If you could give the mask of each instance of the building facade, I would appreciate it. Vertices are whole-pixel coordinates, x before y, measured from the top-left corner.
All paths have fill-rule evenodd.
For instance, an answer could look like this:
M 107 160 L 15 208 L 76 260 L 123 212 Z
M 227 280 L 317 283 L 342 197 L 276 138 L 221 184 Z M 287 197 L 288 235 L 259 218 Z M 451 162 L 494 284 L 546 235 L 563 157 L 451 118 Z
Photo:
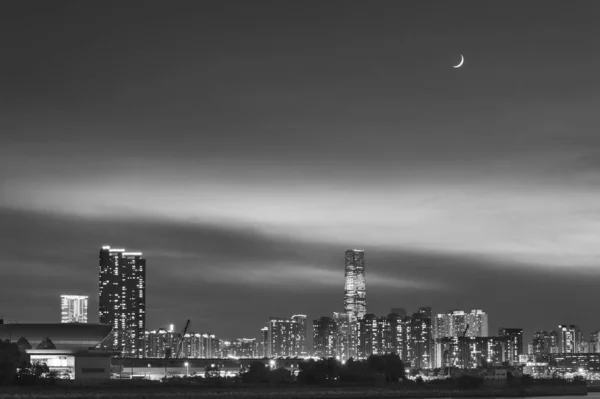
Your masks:
M 518 364 L 520 356 L 524 354 L 523 349 L 523 329 L 519 328 L 499 328 L 499 336 L 503 337 L 507 337 L 507 357 L 506 361 L 510 362 L 512 364 Z
M 558 352 L 558 337 L 556 331 L 536 331 L 533 335 L 531 345 L 531 354 L 537 362 L 548 361 L 550 354 Z
M 313 321 L 313 356 L 324 358 L 340 358 L 338 342 L 338 329 L 336 321 L 332 318 L 323 316 L 318 319 Z
M 346 250 L 345 255 L 345 282 L 344 305 L 345 312 L 351 314 L 357 319 L 363 318 L 366 313 L 366 292 L 365 269 L 365 263 L 364 250 L 352 249 L 354 250 Z
M 433 317 L 432 324 L 434 339 L 450 337 L 462 337 L 463 335 L 469 337 L 485 337 L 489 335 L 488 324 L 488 317 L 487 313 L 480 309 L 474 309 L 469 312 L 461 310 L 455 310 L 449 313 L 438 314 Z
M 270 357 L 269 346 L 269 328 L 264 326 L 261 330 L 261 340 L 259 348 L 259 356 L 262 358 L 266 357 Z
M 413 368 L 422 369 L 432 368 L 435 356 L 434 351 L 434 343 L 432 331 L 431 308 L 427 307 L 422 307 L 418 312 L 413 314 L 410 319 L 410 323 L 411 339 L 406 341 L 408 346 L 411 346 L 410 353 L 411 356 L 407 356 L 407 360 L 409 360 Z
M 558 353 L 578 353 L 579 351 L 580 344 L 582 340 L 582 334 L 577 325 L 559 325 L 557 333 L 558 341 Z
M 88 296 L 80 295 L 61 295 L 61 323 L 87 323 L 88 317 L 87 318 L 88 308 Z
M 296 329 L 295 327 L 294 347 L 293 352 L 298 356 L 306 356 L 307 354 L 306 344 L 307 326 L 307 315 L 294 315 L 290 319 L 295 323 Z
M 357 321 L 353 314 L 342 312 L 333 312 L 333 320 L 335 321 L 337 329 L 336 348 L 336 356 L 339 356 L 342 361 L 351 358 L 357 358 Z
M 268 325 L 268 333 L 269 345 L 268 349 L 269 357 L 279 358 L 280 357 L 297 357 L 306 355 L 301 350 L 305 351 L 306 339 L 306 316 L 298 317 L 300 315 L 296 315 L 291 318 L 270 317 Z
M 127 252 L 123 249 L 113 249 L 108 246 L 102 246 L 99 257 L 99 319 L 100 323 L 113 325 L 112 337 L 106 341 L 107 348 L 121 351 L 123 357 L 143 357 L 146 321 L 146 261 L 142 256 L 142 252 Z

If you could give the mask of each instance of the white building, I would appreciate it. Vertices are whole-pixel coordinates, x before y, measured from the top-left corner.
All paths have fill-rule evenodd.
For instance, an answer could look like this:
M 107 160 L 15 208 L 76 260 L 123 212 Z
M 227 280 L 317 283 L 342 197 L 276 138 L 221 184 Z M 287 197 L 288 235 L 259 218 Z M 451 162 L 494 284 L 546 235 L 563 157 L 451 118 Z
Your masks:
M 61 295 L 61 323 L 87 323 L 88 296 L 82 295 Z

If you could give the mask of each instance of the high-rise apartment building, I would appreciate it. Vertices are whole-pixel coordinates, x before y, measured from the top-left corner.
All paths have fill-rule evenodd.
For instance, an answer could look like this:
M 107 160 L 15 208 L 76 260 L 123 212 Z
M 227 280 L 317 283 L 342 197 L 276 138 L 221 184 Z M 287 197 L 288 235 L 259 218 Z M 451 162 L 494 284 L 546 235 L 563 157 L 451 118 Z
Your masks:
M 345 311 L 358 319 L 362 318 L 366 313 L 366 294 L 365 267 L 364 250 L 352 249 L 354 250 L 346 250 L 345 255 L 345 283 L 344 306 Z
M 297 354 L 297 356 L 303 356 L 307 355 L 306 343 L 307 327 L 307 315 L 293 315 L 291 318 L 292 321 L 296 323 L 296 327 L 294 341 L 295 348 L 294 346 L 293 352 Z
M 149 358 L 171 358 L 175 356 L 181 338 L 180 334 L 161 328 L 160 329 L 151 331 L 144 331 L 144 357 Z M 187 348 L 183 348 L 182 350 L 184 358 L 189 356 Z
M 509 336 L 495 337 L 444 337 L 436 340 L 436 360 L 432 367 L 457 367 L 461 369 L 474 369 L 491 365 L 496 366 L 502 366 L 504 362 L 509 360 Z
M 489 335 L 488 328 L 488 317 L 487 313 L 480 309 L 473 309 L 470 313 L 466 314 L 466 321 L 469 327 L 467 331 L 467 336 L 474 337 L 486 337 Z
M 582 341 L 582 333 L 576 325 L 558 325 L 558 353 L 579 353 L 580 342 Z
M 523 329 L 519 328 L 499 328 L 499 337 L 508 337 L 507 346 L 507 358 L 506 360 L 514 364 L 518 363 L 520 355 L 523 355 Z
M 113 330 L 110 339 L 105 341 L 105 345 L 112 349 L 121 351 L 121 355 L 125 357 L 143 357 L 146 319 L 146 261 L 142 256 L 142 252 L 128 252 L 124 249 L 114 249 L 109 246 L 103 246 L 99 255 L 99 323 L 112 324 Z
M 432 368 L 435 356 L 434 352 L 434 342 L 432 332 L 431 308 L 427 307 L 419 308 L 419 311 L 411 316 L 411 329 L 412 339 L 407 341 L 407 345 L 412 346 L 412 358 L 410 360 L 412 366 L 418 369 L 425 368 Z
M 600 331 L 596 331 L 592 333 L 591 333 L 590 337 L 589 346 L 589 353 L 600 353 Z
M 333 312 L 333 318 L 337 327 L 336 353 L 340 358 L 340 360 L 346 360 L 350 358 L 357 358 L 357 320 L 353 315 L 345 312 Z
M 306 342 L 306 316 L 302 315 L 296 315 L 289 319 L 277 317 L 271 317 L 269 321 L 268 328 L 269 347 L 268 350 L 270 357 L 293 357 L 306 355 L 302 351 Z
M 263 327 L 261 330 L 261 341 L 259 345 L 259 355 L 261 358 L 270 357 L 269 346 L 269 327 Z
M 88 299 L 88 295 L 61 295 L 61 323 L 87 323 Z
M 373 314 L 367 314 L 358 320 L 357 336 L 358 344 L 358 357 L 362 359 L 374 354 L 382 354 L 382 347 L 381 340 L 382 332 L 378 323 L 377 317 Z
M 480 309 L 474 309 L 469 312 L 461 310 L 455 310 L 450 313 L 442 314 L 437 314 L 432 321 L 434 338 L 455 337 L 462 337 L 463 335 L 469 337 L 485 337 L 489 335 L 488 326 L 488 317 L 487 313 Z
M 326 358 L 337 357 L 341 358 L 339 353 L 337 352 L 338 346 L 337 342 L 338 338 L 338 331 L 337 324 L 333 318 L 323 316 L 318 319 L 313 321 L 313 355 L 317 357 Z
M 531 353 L 538 362 L 548 361 L 550 354 L 558 352 L 558 337 L 556 331 L 536 331 L 533 335 L 531 345 Z
M 382 353 L 395 353 L 402 357 L 403 349 L 406 344 L 403 340 L 403 327 L 402 320 L 407 317 L 394 312 L 393 312 L 378 320 L 378 327 L 382 332 Z M 391 310 L 397 310 L 396 308 Z

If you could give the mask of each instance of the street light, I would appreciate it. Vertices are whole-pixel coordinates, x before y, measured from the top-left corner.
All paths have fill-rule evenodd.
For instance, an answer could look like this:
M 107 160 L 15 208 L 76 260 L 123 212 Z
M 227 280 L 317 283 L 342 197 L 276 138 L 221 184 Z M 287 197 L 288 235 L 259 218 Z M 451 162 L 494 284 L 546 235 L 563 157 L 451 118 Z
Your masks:
M 188 377 L 189 373 L 189 364 L 190 363 L 186 362 L 184 364 L 186 368 L 186 378 Z

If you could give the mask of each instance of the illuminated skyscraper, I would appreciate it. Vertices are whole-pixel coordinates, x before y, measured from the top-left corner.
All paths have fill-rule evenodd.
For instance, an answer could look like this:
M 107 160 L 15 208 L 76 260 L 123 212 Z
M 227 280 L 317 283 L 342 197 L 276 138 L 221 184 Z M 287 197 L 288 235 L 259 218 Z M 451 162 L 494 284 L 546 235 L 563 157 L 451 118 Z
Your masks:
M 432 331 L 431 308 L 427 307 L 421 307 L 419 311 L 411 316 L 411 327 L 410 325 L 412 339 L 407 341 L 407 345 L 411 347 L 410 351 L 413 357 L 408 359 L 410 360 L 412 366 L 418 368 L 432 368 L 435 359 Z
M 337 327 L 335 320 L 329 317 L 322 317 L 313 321 L 313 355 L 317 357 L 326 358 L 332 358 L 340 355 L 337 351 L 338 346 L 337 341 L 338 336 Z
M 365 273 L 365 269 L 364 250 L 355 250 L 346 250 L 345 255 L 345 284 L 344 307 L 346 312 L 353 315 L 357 319 L 363 318 L 366 313 L 366 296 Z
M 558 330 L 558 353 L 578 353 L 581 340 L 582 340 L 582 333 L 576 325 L 559 325 Z
M 357 321 L 355 317 L 345 312 L 333 312 L 333 318 L 337 327 L 336 352 L 336 356 L 339 356 L 342 361 L 357 356 Z
M 271 317 L 269 321 L 267 334 L 269 341 L 269 347 L 268 349 L 269 357 L 288 357 L 303 356 L 302 349 L 306 342 L 306 316 L 302 315 L 296 315 L 289 319 L 277 317 Z
M 78 295 L 61 295 L 61 323 L 87 323 L 88 296 Z
M 468 337 L 485 337 L 489 335 L 488 330 L 488 317 L 487 313 L 480 309 L 472 309 L 470 313 L 460 310 L 455 310 L 450 313 L 442 314 L 437 314 L 433 319 L 433 334 L 435 339 L 449 337 L 462 337 L 464 335 Z
M 307 315 L 293 315 L 291 318 L 292 321 L 296 323 L 294 342 L 294 347 L 293 351 L 299 356 L 303 356 L 307 355 L 306 345 L 307 323 Z
M 99 323 L 111 324 L 114 328 L 111 337 L 104 342 L 109 349 L 120 350 L 123 357 L 144 357 L 144 345 L 146 313 L 145 303 L 146 295 L 146 261 L 142 257 L 142 252 L 127 252 L 123 249 L 112 249 L 108 246 L 103 246 L 99 255 Z

